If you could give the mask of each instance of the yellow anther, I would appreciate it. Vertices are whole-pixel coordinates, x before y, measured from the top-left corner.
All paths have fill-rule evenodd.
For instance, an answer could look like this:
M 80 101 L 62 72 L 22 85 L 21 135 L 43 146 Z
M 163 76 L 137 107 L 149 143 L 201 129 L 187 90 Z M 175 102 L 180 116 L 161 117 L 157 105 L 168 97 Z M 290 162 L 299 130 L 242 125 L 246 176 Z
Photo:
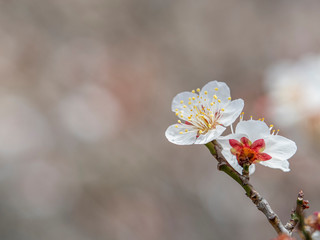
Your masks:
M 203 100 L 206 101 L 206 99 Z
M 215 91 L 218 91 L 218 88 L 215 88 Z
M 281 130 L 277 129 L 277 133 L 278 132 Z
M 212 102 L 209 104 L 212 106 L 215 104 Z
M 257 119 L 260 121 L 261 121 L 261 118 Z
M 208 124 L 208 127 L 211 128 L 212 126 L 212 124 Z
M 208 111 L 210 111 L 210 108 L 207 108 Z
M 190 106 L 192 104 L 190 100 L 188 103 Z
M 272 133 L 275 133 L 275 130 L 273 130 Z
M 181 120 L 177 120 L 179 121 L 177 122 L 181 124 Z
M 191 100 L 191 97 L 187 98 L 190 100 Z
M 254 117 L 251 115 L 250 118 L 251 119 Z
M 176 115 L 177 116 L 180 114 L 177 112 Z
M 183 104 L 183 108 L 186 108 L 188 106 L 184 105 Z
M 225 111 L 224 107 L 223 109 L 222 107 L 221 111 Z
M 218 99 L 218 102 L 221 103 L 221 101 L 222 100 Z
M 183 118 L 183 115 L 180 115 L 181 118 Z
M 185 129 L 185 132 L 188 132 L 188 129 Z
M 199 98 L 199 95 L 196 97 Z
M 182 104 L 185 102 L 182 100 L 179 102 Z
M 207 90 L 206 92 L 205 90 L 204 94 L 208 94 Z
M 262 121 L 266 120 L 264 119 L 266 118 L 262 118 Z
M 178 128 L 178 125 L 175 125 L 176 128 Z
M 195 100 L 195 97 L 192 97 L 192 100 Z
M 218 99 L 218 98 L 215 94 L 213 97 L 214 99 Z
M 195 93 L 195 90 L 192 90 L 192 93 Z
M 180 110 L 176 109 L 174 110 L 177 112 Z
M 210 114 L 210 117 L 214 117 L 214 114 Z
M 271 128 L 275 126 L 273 125 L 272 123 L 270 126 Z
M 199 134 L 202 134 L 204 132 L 201 130 L 199 130 Z
M 228 97 L 228 100 L 231 100 L 231 97 Z
M 196 91 L 199 92 L 200 92 L 200 88 L 197 88 Z
M 183 134 L 182 130 L 180 133 L 179 131 L 179 134 Z
M 193 109 L 190 109 L 190 111 L 193 111 Z
M 241 115 L 244 115 L 244 112 L 242 112 Z

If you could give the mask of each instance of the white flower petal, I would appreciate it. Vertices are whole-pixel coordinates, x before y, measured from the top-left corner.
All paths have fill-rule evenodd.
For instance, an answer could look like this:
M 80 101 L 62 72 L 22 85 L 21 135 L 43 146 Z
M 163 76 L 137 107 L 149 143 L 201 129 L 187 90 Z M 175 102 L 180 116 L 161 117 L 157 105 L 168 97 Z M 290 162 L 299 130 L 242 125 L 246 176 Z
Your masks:
M 230 165 L 240 174 L 242 174 L 242 170 L 243 168 L 238 164 L 238 160 L 237 162 L 236 156 L 232 155 L 231 151 L 230 153 L 230 149 L 231 148 L 227 149 L 224 148 L 221 152 L 222 154 Z
M 264 151 L 264 152 L 268 154 L 274 158 L 286 160 L 293 156 L 295 153 L 297 149 L 296 143 L 282 136 L 276 135 L 271 135 L 263 140 L 265 140 L 266 147 Z
M 189 98 L 195 97 L 196 99 L 198 95 L 194 93 L 190 92 L 183 92 L 178 94 L 174 97 L 174 98 L 172 102 L 171 108 L 173 112 L 176 112 L 176 108 L 177 109 L 180 111 L 185 111 L 187 110 L 183 107 L 184 105 L 188 106 Z M 183 103 L 180 102 L 183 101 Z
M 222 126 L 218 125 L 216 128 L 216 129 L 209 130 L 206 134 L 200 134 L 198 138 L 196 139 L 195 144 L 205 144 L 213 140 L 218 138 L 225 130 L 226 128 Z
M 251 164 L 249 167 L 249 175 L 252 175 L 255 171 L 255 164 Z
M 241 121 L 237 124 L 235 132 L 238 134 L 242 134 L 240 133 L 246 134 L 248 135 L 250 140 L 253 142 L 258 139 L 260 139 L 270 136 L 270 132 L 269 128 L 265 122 L 256 120 L 250 120 L 246 121 Z
M 175 144 L 180 145 L 189 145 L 194 144 L 196 139 L 197 133 L 197 129 L 195 129 L 192 125 L 180 124 L 175 124 L 168 127 L 165 133 L 165 135 L 169 141 Z M 188 132 L 184 132 L 187 128 Z M 181 135 L 180 132 L 183 132 Z M 178 127 L 178 128 L 176 127 L 177 125 Z
M 222 82 L 219 82 L 215 80 L 208 83 L 203 87 L 200 93 L 200 95 L 201 97 L 209 99 L 208 101 L 212 101 L 213 100 L 213 96 L 215 95 L 220 99 L 222 103 L 224 103 L 229 101 L 228 99 L 230 96 L 230 90 L 226 83 Z M 207 92 L 207 94 L 204 93 Z
M 219 122 L 225 126 L 228 126 L 232 124 L 239 116 L 243 109 L 244 105 L 244 101 L 242 99 L 238 99 L 231 102 L 227 105 L 225 106 L 225 110 Z
M 290 170 L 289 166 L 289 162 L 286 160 L 282 159 L 272 158 L 272 159 L 265 161 L 260 162 L 260 164 L 271 168 L 280 169 L 285 172 L 289 172 Z
M 219 137 L 217 140 L 218 142 L 224 149 L 227 148 L 231 149 L 232 148 L 230 144 L 229 143 L 229 139 L 234 139 L 238 141 L 243 137 L 247 137 L 247 138 L 249 137 L 245 134 L 228 134 L 230 135 Z

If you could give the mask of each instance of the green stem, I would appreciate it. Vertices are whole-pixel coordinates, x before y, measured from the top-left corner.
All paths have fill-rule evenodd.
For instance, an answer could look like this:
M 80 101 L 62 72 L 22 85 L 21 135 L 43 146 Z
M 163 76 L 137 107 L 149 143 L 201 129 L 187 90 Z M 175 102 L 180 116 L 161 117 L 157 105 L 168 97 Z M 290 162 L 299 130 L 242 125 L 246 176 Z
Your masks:
M 209 150 L 213 156 L 216 156 L 217 152 L 216 154 L 215 145 L 212 143 L 214 142 L 210 142 L 204 145 L 209 149 Z
M 218 169 L 224 172 L 234 179 L 237 183 L 241 185 L 241 186 L 245 191 L 247 196 L 250 197 L 251 195 L 252 190 L 252 186 L 251 186 L 248 184 L 243 183 L 243 180 L 230 166 L 226 165 L 221 165 Z
M 245 177 L 249 177 L 249 170 L 250 164 L 244 164 L 243 167 L 242 175 L 247 176 Z
M 304 216 L 303 212 L 304 208 L 304 202 L 302 190 L 299 194 L 297 201 L 297 205 L 296 214 L 299 220 L 299 229 L 302 233 L 305 239 L 306 240 L 312 240 L 310 233 L 306 230 L 304 220 Z
M 226 161 L 223 161 L 223 165 L 219 160 L 219 156 L 218 158 L 217 152 L 215 148 L 215 144 L 212 142 L 208 142 L 210 143 L 205 144 L 211 153 L 219 162 L 220 163 L 218 167 L 219 170 L 224 172 L 234 179 L 237 183 L 238 182 L 246 192 L 247 196 L 251 197 L 250 196 L 251 194 L 251 190 L 252 186 L 248 184 L 244 183 L 243 179 L 241 177 L 231 166 L 227 165 Z

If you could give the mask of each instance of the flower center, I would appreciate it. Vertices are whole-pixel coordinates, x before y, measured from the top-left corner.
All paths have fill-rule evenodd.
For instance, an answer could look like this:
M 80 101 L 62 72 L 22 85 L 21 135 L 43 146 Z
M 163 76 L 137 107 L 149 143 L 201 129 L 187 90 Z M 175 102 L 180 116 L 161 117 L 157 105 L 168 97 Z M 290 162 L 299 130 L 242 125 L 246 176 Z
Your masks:
M 215 129 L 217 125 L 221 125 L 219 122 L 225 110 L 222 106 L 222 103 L 220 99 L 219 100 L 216 94 L 211 97 L 210 98 L 205 90 L 203 95 L 196 95 L 194 90 L 191 92 L 195 94 L 195 97 L 189 97 L 188 104 L 181 100 L 180 102 L 182 106 L 182 110 L 176 109 L 176 115 L 180 117 L 181 119 L 185 120 L 185 123 L 193 126 L 198 129 L 198 136 L 201 134 L 206 134 L 210 129 Z M 195 90 L 199 93 L 200 89 Z M 226 99 L 230 102 L 231 98 Z M 218 91 L 217 87 L 214 91 Z
M 237 155 L 237 158 L 239 163 L 243 163 L 243 165 L 246 161 L 250 161 L 248 162 L 253 163 L 256 159 L 256 151 L 255 151 L 252 149 L 248 147 L 244 147 L 241 152 L 241 153 Z
M 229 140 L 229 144 L 232 146 L 231 150 L 230 150 L 232 154 L 236 156 L 237 159 L 240 166 L 242 166 L 245 164 L 249 164 L 249 165 L 257 163 L 261 161 L 266 161 L 271 159 L 272 157 L 269 155 L 263 152 L 265 148 L 265 143 L 264 139 L 259 139 L 255 141 L 252 143 L 248 138 L 244 137 L 242 137 L 239 142 L 238 140 L 232 139 Z
M 194 117 L 190 118 L 189 122 L 193 125 L 197 127 L 199 130 L 199 134 L 204 134 L 208 132 L 209 130 L 217 128 L 215 127 L 220 124 L 219 121 L 220 117 L 221 119 L 222 114 L 221 110 L 217 110 L 217 111 L 213 113 L 212 110 L 207 108 L 207 110 L 202 104 L 201 106 L 201 110 L 198 109 L 198 107 L 195 107 L 197 113 L 196 114 Z

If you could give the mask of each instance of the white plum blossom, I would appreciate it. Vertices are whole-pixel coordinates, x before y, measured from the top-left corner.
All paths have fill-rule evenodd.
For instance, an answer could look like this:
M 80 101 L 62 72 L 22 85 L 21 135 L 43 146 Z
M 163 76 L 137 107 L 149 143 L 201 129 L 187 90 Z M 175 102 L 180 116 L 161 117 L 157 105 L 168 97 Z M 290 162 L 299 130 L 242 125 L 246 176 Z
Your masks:
M 228 86 L 224 82 L 212 81 L 204 86 L 202 90 L 198 89 L 187 92 L 182 92 L 175 96 L 172 102 L 172 111 L 180 118 L 177 124 L 174 124 L 168 127 L 165 134 L 168 140 L 173 143 L 180 145 L 205 144 L 217 138 L 225 131 L 226 127 L 232 124 L 240 114 L 244 106 L 244 103 L 242 99 L 231 101 L 230 90 Z
M 278 118 L 274 120 L 284 126 L 297 125 L 305 123 L 308 125 L 312 124 L 320 130 L 320 93 L 319 95 L 320 87 L 320 56 L 307 56 L 297 61 L 282 61 L 270 67 L 266 73 L 265 81 L 271 113 Z
M 267 167 L 280 169 L 285 172 L 290 171 L 288 159 L 294 155 L 297 149 L 295 142 L 279 135 L 273 129 L 272 131 L 273 126 L 268 127 L 268 126 L 264 121 L 256 120 L 250 120 L 246 121 L 241 121 L 236 125 L 235 133 L 216 139 L 223 148 L 222 153 L 230 165 L 238 172 L 242 174 L 243 164 L 249 164 L 249 174 L 252 174 L 255 170 L 255 164 L 258 163 Z

